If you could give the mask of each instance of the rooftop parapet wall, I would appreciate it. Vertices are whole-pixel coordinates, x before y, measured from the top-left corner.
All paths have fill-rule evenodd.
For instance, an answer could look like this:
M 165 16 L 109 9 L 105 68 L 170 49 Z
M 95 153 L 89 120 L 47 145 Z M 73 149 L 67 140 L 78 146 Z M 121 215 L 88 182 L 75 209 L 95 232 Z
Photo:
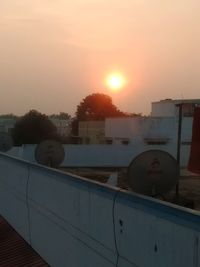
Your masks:
M 136 156 L 145 151 L 153 149 L 157 149 L 165 151 L 171 154 L 175 159 L 177 152 L 177 146 L 173 143 L 169 143 L 169 145 L 154 145 L 142 144 L 128 145 L 64 145 L 65 153 L 65 157 L 63 163 L 60 165 L 63 167 L 97 167 L 101 168 L 106 167 L 128 167 L 131 162 Z M 36 162 L 34 155 L 35 155 L 35 151 L 36 145 L 26 145 L 22 147 L 15 147 L 8 151 L 8 154 L 31 162 Z M 188 163 L 189 156 L 190 150 L 190 145 L 181 145 L 181 167 L 186 167 Z M 187 141 L 186 137 L 183 141 Z
M 145 267 L 150 266 L 161 267 L 197 267 L 200 260 L 199 248 L 200 220 L 200 214 L 191 210 L 164 203 L 160 201 L 100 184 L 71 174 L 67 174 L 31 163 L 0 154 L 0 166 L 1 170 L 0 179 L 0 212 L 12 225 L 51 266 L 90 267 L 109 267 L 113 266 L 124 267 Z

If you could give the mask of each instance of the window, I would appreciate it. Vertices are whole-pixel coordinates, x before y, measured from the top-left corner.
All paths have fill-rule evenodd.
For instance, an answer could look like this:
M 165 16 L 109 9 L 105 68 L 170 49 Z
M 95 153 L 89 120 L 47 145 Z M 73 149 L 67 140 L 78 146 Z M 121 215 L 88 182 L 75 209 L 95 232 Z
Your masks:
M 169 142 L 169 138 L 144 138 L 144 142 L 148 144 L 149 145 L 164 145 L 168 143 Z
M 83 143 L 87 144 L 90 144 L 90 138 L 89 137 L 85 137 L 85 142 Z
M 106 139 L 106 144 L 110 145 L 114 142 L 113 141 L 112 139 Z
M 191 141 L 182 141 L 181 144 L 184 145 L 191 145 Z
M 124 145 L 128 145 L 129 144 L 129 140 L 123 140 L 120 142 Z
M 195 104 L 183 104 L 182 111 L 183 116 L 186 117 L 192 117 L 194 113 Z

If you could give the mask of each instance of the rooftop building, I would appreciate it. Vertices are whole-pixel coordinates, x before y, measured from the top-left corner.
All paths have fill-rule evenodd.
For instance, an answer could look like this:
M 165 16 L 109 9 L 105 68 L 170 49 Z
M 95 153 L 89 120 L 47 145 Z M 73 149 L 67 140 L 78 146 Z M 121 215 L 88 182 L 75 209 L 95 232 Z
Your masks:
M 83 121 L 79 122 L 79 136 L 81 139 L 81 143 L 84 144 L 101 144 L 105 143 L 105 122 L 103 121 Z
M 69 136 L 71 131 L 71 127 L 70 120 L 63 119 L 53 118 L 49 118 L 54 125 L 56 126 L 58 133 L 59 134 L 62 136 Z
M 194 116 L 193 115 L 193 113 L 195 105 L 199 105 L 200 103 L 200 99 L 175 99 L 177 100 L 169 99 L 164 99 L 166 100 L 155 101 L 157 102 L 152 102 L 151 116 L 168 117 L 176 117 L 178 114 L 178 106 L 179 104 L 183 104 L 183 116 L 188 117 Z

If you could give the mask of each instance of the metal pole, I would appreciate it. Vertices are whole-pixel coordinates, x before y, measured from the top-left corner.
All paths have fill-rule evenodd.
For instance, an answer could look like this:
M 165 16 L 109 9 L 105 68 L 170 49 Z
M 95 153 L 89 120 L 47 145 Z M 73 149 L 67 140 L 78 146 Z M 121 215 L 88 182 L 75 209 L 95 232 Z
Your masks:
M 177 105 L 179 108 L 179 112 L 178 127 L 177 145 L 177 155 L 178 171 L 178 175 L 180 178 L 180 160 L 181 144 L 181 140 L 182 124 L 182 114 L 183 104 L 179 104 Z M 176 196 L 179 196 L 179 181 L 176 186 Z

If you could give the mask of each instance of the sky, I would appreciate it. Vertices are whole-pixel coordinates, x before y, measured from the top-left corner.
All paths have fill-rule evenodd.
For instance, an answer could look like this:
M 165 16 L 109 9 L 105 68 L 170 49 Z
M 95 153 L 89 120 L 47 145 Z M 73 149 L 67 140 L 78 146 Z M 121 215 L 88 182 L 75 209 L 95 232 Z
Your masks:
M 32 109 L 48 114 L 63 112 L 67 112 L 73 115 L 77 106 L 83 98 L 92 93 L 104 93 L 111 96 L 115 105 L 123 111 L 141 113 L 149 115 L 151 107 L 151 102 L 169 98 L 177 99 L 200 98 L 200 18 L 199 14 L 200 6 L 200 0 L 76 0 L 70 1 L 64 0 L 0 0 L 0 114 L 11 113 L 21 115 Z M 109 90 L 105 83 L 106 76 L 115 71 L 122 73 L 127 81 L 123 90 L 114 93 Z

